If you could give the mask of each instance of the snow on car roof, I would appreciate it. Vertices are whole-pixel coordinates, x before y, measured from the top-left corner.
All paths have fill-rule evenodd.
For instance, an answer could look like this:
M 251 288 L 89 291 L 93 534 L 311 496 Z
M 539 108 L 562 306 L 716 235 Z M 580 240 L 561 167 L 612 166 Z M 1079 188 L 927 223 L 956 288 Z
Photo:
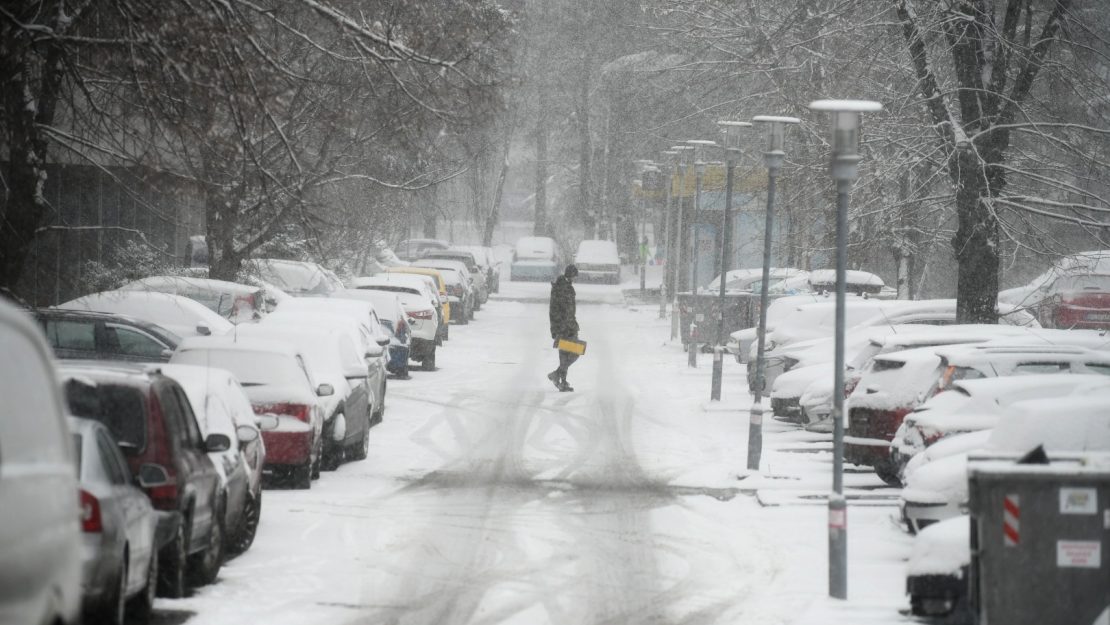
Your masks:
M 961 515 L 931 525 L 923 529 L 914 540 L 911 554 L 906 567 L 906 574 L 910 576 L 929 575 L 946 575 L 956 573 L 971 560 L 969 539 L 970 531 L 970 515 Z
M 614 261 L 620 262 L 616 244 L 614 242 L 606 240 L 584 240 L 579 243 L 575 256 L 575 262 L 596 263 L 610 263 Z
M 1001 420 L 992 433 L 988 445 L 990 449 L 1019 452 L 1028 451 L 1041 444 L 1048 452 L 1089 451 L 1110 451 L 1110 411 L 1106 410 L 1110 403 L 1110 388 L 1097 391 L 1063 397 L 1035 399 L 1018 402 L 1010 406 L 1010 414 Z
M 398 315 L 404 312 L 400 299 L 396 293 L 372 289 L 349 289 L 334 294 L 334 298 L 346 298 L 355 300 L 371 302 L 381 320 L 395 321 Z
M 221 350 L 255 352 L 278 354 L 293 357 L 299 356 L 299 350 L 289 342 L 268 339 L 239 337 L 233 335 L 192 337 L 184 340 L 176 351 L 181 352 L 192 350 Z
M 427 282 L 419 274 L 389 273 L 384 273 L 369 277 L 362 277 L 356 278 L 351 282 L 355 289 L 363 289 L 378 286 L 390 286 L 411 288 L 421 294 L 427 286 Z
M 174 293 L 179 289 L 204 290 L 216 292 L 223 292 L 244 295 L 250 295 L 258 292 L 262 287 L 221 280 L 182 276 L 163 275 L 148 277 L 133 281 L 122 286 L 117 290 L 155 290 Z
M 189 298 L 172 294 L 152 291 L 105 291 L 84 296 L 58 305 L 53 308 L 68 310 L 83 310 L 110 313 L 121 313 L 165 327 L 179 335 L 186 336 L 197 335 L 197 325 L 204 325 L 214 334 L 222 334 L 227 332 L 234 326 L 230 322 L 198 302 Z
M 374 313 L 374 307 L 371 302 L 340 298 L 331 297 L 327 298 L 293 298 L 279 305 L 277 311 L 333 312 L 341 314 L 357 315 L 360 319 L 364 316 L 368 318 Z
M 857 286 L 876 286 L 881 287 L 885 285 L 882 279 L 875 274 L 869 272 L 857 270 L 846 270 L 846 284 Z M 808 282 L 813 285 L 836 285 L 836 271 L 832 269 L 822 269 L 820 270 L 814 270 L 809 273 Z
M 515 254 L 518 259 L 548 259 L 554 257 L 556 248 L 554 239 L 546 237 L 523 237 L 516 242 L 515 248 Z

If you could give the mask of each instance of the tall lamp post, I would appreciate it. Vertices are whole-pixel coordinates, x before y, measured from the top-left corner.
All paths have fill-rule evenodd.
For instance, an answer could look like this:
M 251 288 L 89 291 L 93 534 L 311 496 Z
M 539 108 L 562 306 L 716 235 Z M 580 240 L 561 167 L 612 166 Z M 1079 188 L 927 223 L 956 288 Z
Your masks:
M 663 240 L 665 248 L 663 268 L 660 287 L 659 319 L 664 319 L 666 315 L 666 303 L 668 295 L 668 288 L 670 268 L 673 263 L 671 241 L 673 234 L 673 229 L 671 225 L 672 213 L 672 192 L 674 167 L 673 162 L 679 152 L 672 150 L 665 150 L 660 153 L 664 157 L 661 165 L 661 177 L 666 186 L 665 202 L 663 212 Z M 673 322 L 671 340 L 676 338 L 675 332 L 677 328 Z M 677 313 L 673 310 L 672 315 Z
M 708 140 L 687 140 L 687 144 L 694 148 L 693 153 L 695 173 L 695 186 L 693 212 L 691 220 L 691 283 L 692 297 L 691 302 L 695 311 L 699 310 L 698 287 L 698 265 L 700 248 L 698 233 L 698 223 L 700 216 L 700 196 L 703 178 L 707 164 L 704 158 L 705 149 L 716 146 L 716 142 Z M 692 332 L 689 338 L 688 366 L 697 367 L 697 357 L 698 343 L 696 333 Z
M 852 185 L 858 176 L 858 164 L 861 158 L 858 152 L 861 113 L 881 111 L 881 104 L 874 101 L 820 100 L 809 104 L 811 111 L 831 113 L 832 145 L 830 173 L 837 185 L 836 272 L 837 281 L 836 296 L 833 411 L 834 441 L 833 492 L 828 499 L 829 563 L 829 595 L 841 599 L 847 599 L 847 528 L 846 503 L 843 494 L 844 382 L 845 305 L 848 226 L 847 225 L 848 197 Z
M 784 148 L 786 126 L 799 123 L 798 118 L 771 116 L 754 116 L 753 121 L 769 125 L 769 139 L 767 148 L 763 155 L 765 165 L 768 171 L 768 184 L 765 223 L 759 317 L 757 336 L 757 354 L 755 365 L 753 400 L 750 412 L 748 447 L 748 470 L 758 471 L 761 458 L 762 446 L 762 427 L 763 417 L 762 400 L 765 382 L 765 350 L 767 315 L 772 245 L 774 204 L 777 178 L 785 157 Z
M 646 282 L 645 269 L 646 263 L 645 252 L 642 241 L 646 236 L 647 204 L 647 190 L 649 175 L 655 169 L 652 160 L 635 160 L 640 178 L 640 233 L 636 241 L 636 246 L 638 258 L 638 271 L 640 279 L 640 295 L 643 296 L 646 290 Z M 632 228 L 635 234 L 635 223 Z
M 725 295 L 731 247 L 734 170 L 740 154 L 740 140 L 744 129 L 752 127 L 752 123 L 736 121 L 723 120 L 717 122 L 722 134 L 721 144 L 725 152 L 726 172 L 725 205 L 722 217 L 721 256 L 721 276 L 719 288 L 718 323 L 713 364 L 711 395 L 711 400 L 720 400 L 723 371 L 723 357 L 720 349 L 724 343 L 726 304 Z
M 681 145 L 672 146 L 670 151 L 675 152 L 674 162 L 677 173 L 682 183 L 682 191 L 676 199 L 676 211 L 674 236 L 676 247 L 674 261 L 672 265 L 672 340 L 680 339 L 680 326 L 681 318 L 678 294 L 681 288 L 684 269 L 682 261 L 684 253 L 685 224 L 683 217 L 683 197 L 685 193 L 685 185 L 687 168 L 686 157 L 687 153 L 692 151 L 691 146 Z

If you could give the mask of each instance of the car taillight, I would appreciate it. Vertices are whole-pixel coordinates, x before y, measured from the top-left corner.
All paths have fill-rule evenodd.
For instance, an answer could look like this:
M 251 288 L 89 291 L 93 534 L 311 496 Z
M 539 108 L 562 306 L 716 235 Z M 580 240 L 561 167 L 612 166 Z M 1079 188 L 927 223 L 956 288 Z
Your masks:
M 255 405 L 254 410 L 256 414 L 272 414 L 292 416 L 306 423 L 310 422 L 311 410 L 311 406 L 303 404 L 298 404 L 286 402 L 279 402 L 281 403 Z
M 82 527 L 82 531 L 88 533 L 96 533 L 102 531 L 102 523 L 99 502 L 96 497 L 84 490 L 80 490 L 80 510 Z
M 409 313 L 410 317 L 416 319 L 425 320 L 431 320 L 435 312 L 431 309 L 426 309 L 422 310 L 414 311 Z

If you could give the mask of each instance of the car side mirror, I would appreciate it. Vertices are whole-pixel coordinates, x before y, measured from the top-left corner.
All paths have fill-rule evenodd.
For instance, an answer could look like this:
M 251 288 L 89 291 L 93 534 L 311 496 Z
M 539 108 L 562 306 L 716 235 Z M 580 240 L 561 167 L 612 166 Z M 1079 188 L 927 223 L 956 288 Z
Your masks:
M 169 476 L 165 469 L 159 465 L 150 463 L 141 465 L 136 479 L 140 487 L 147 489 L 169 484 Z
M 229 437 L 223 434 L 215 433 L 209 435 L 205 438 L 204 445 L 205 452 L 216 453 L 226 451 L 231 448 L 231 441 Z
M 175 353 L 173 349 L 165 348 L 167 349 L 164 349 L 160 352 L 162 357 L 167 358 L 167 359 L 172 358 L 173 354 Z
M 331 384 L 323 383 L 318 386 L 316 390 L 317 396 L 322 397 L 326 397 L 334 395 L 334 388 Z
M 257 428 L 246 425 L 239 425 L 236 429 L 236 433 L 239 443 L 244 444 L 253 442 L 259 438 L 259 432 Z
M 365 357 L 369 359 L 375 359 L 381 357 L 384 352 L 384 347 L 380 344 L 376 343 L 367 347 L 367 351 L 365 353 Z M 388 337 L 385 341 L 386 344 L 390 343 Z
M 197 325 L 195 329 L 198 334 L 202 336 L 211 336 L 211 329 L 204 325 Z
M 375 341 L 378 346 L 383 347 L 387 346 L 390 342 L 390 338 L 384 336 L 379 338 Z M 375 355 L 380 355 L 380 351 L 379 353 Z
M 257 415 L 253 418 L 258 429 L 262 431 L 268 431 L 277 429 L 280 425 L 280 421 L 279 417 L 271 413 L 265 413 L 267 414 Z

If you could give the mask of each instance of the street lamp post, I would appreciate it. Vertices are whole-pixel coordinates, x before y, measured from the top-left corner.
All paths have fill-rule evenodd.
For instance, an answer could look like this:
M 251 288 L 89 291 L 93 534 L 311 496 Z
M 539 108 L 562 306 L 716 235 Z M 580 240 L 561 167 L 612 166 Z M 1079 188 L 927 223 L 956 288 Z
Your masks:
M 757 356 L 755 362 L 753 401 L 750 411 L 748 447 L 748 470 L 757 471 L 760 464 L 762 448 L 762 429 L 763 415 L 762 400 L 765 382 L 765 349 L 769 283 L 772 252 L 773 214 L 777 178 L 785 157 L 784 148 L 786 126 L 800 122 L 797 118 L 772 116 L 755 116 L 752 121 L 769 124 L 769 140 L 767 149 L 763 154 L 764 162 L 768 172 L 768 184 L 765 223 L 759 317 L 757 336 Z
M 684 270 L 682 260 L 684 253 L 684 241 L 683 198 L 685 191 L 685 185 L 687 166 L 685 155 L 693 149 L 685 145 L 678 145 L 671 148 L 676 154 L 674 162 L 679 176 L 682 182 L 682 191 L 676 200 L 676 223 L 674 235 L 676 248 L 672 271 L 672 340 L 680 339 L 680 326 L 681 318 L 678 294 L 681 289 L 683 274 Z
M 666 304 L 668 293 L 668 278 L 670 267 L 673 263 L 671 241 L 673 230 L 671 226 L 672 211 L 673 159 L 679 153 L 673 150 L 667 150 L 660 152 L 664 157 L 661 170 L 661 177 L 666 183 L 666 192 L 662 223 L 663 227 L 663 240 L 665 248 L 663 270 L 661 274 L 659 309 L 659 319 L 664 319 L 666 315 Z M 672 322 L 672 340 L 676 339 L 675 332 L 676 326 Z M 672 314 L 676 314 L 676 311 L 672 310 Z
M 862 113 L 880 111 L 882 104 L 872 101 L 821 100 L 810 103 L 809 108 L 814 111 L 832 113 L 832 146 L 830 173 L 837 185 L 837 224 L 835 345 L 834 352 L 834 404 L 832 414 L 834 428 L 833 491 L 828 500 L 829 562 L 829 593 L 832 598 L 847 599 L 847 526 L 846 503 L 843 495 L 844 377 L 845 305 L 848 225 L 847 227 L 848 195 L 853 182 L 858 176 L 858 164 L 861 158 L 858 152 L 860 119 Z
M 687 144 L 694 148 L 695 187 L 693 213 L 691 220 L 691 278 L 692 302 L 695 312 L 698 308 L 698 272 L 699 250 L 698 224 L 700 209 L 700 196 L 703 178 L 707 164 L 704 158 L 704 152 L 707 148 L 716 146 L 715 141 L 705 140 L 687 140 Z M 695 332 L 691 332 L 688 345 L 689 349 L 688 363 L 689 367 L 697 367 L 697 357 L 698 343 Z
M 640 297 L 644 296 L 646 289 L 646 278 L 645 274 L 646 260 L 642 240 L 646 238 L 647 190 L 648 175 L 654 168 L 654 163 L 649 160 L 635 160 L 640 177 L 640 234 L 636 239 L 636 246 L 638 258 L 638 271 L 640 279 Z M 635 222 L 633 222 L 633 231 L 635 235 Z
M 722 217 L 721 246 L 721 275 L 719 288 L 718 323 L 713 363 L 711 394 L 711 400 L 720 401 L 723 373 L 723 362 L 722 347 L 724 343 L 727 274 L 729 270 L 729 259 L 731 255 L 732 210 L 734 171 L 740 152 L 740 140 L 743 129 L 753 126 L 747 122 L 722 120 L 717 122 L 722 134 L 722 146 L 725 152 L 726 173 L 725 204 Z

